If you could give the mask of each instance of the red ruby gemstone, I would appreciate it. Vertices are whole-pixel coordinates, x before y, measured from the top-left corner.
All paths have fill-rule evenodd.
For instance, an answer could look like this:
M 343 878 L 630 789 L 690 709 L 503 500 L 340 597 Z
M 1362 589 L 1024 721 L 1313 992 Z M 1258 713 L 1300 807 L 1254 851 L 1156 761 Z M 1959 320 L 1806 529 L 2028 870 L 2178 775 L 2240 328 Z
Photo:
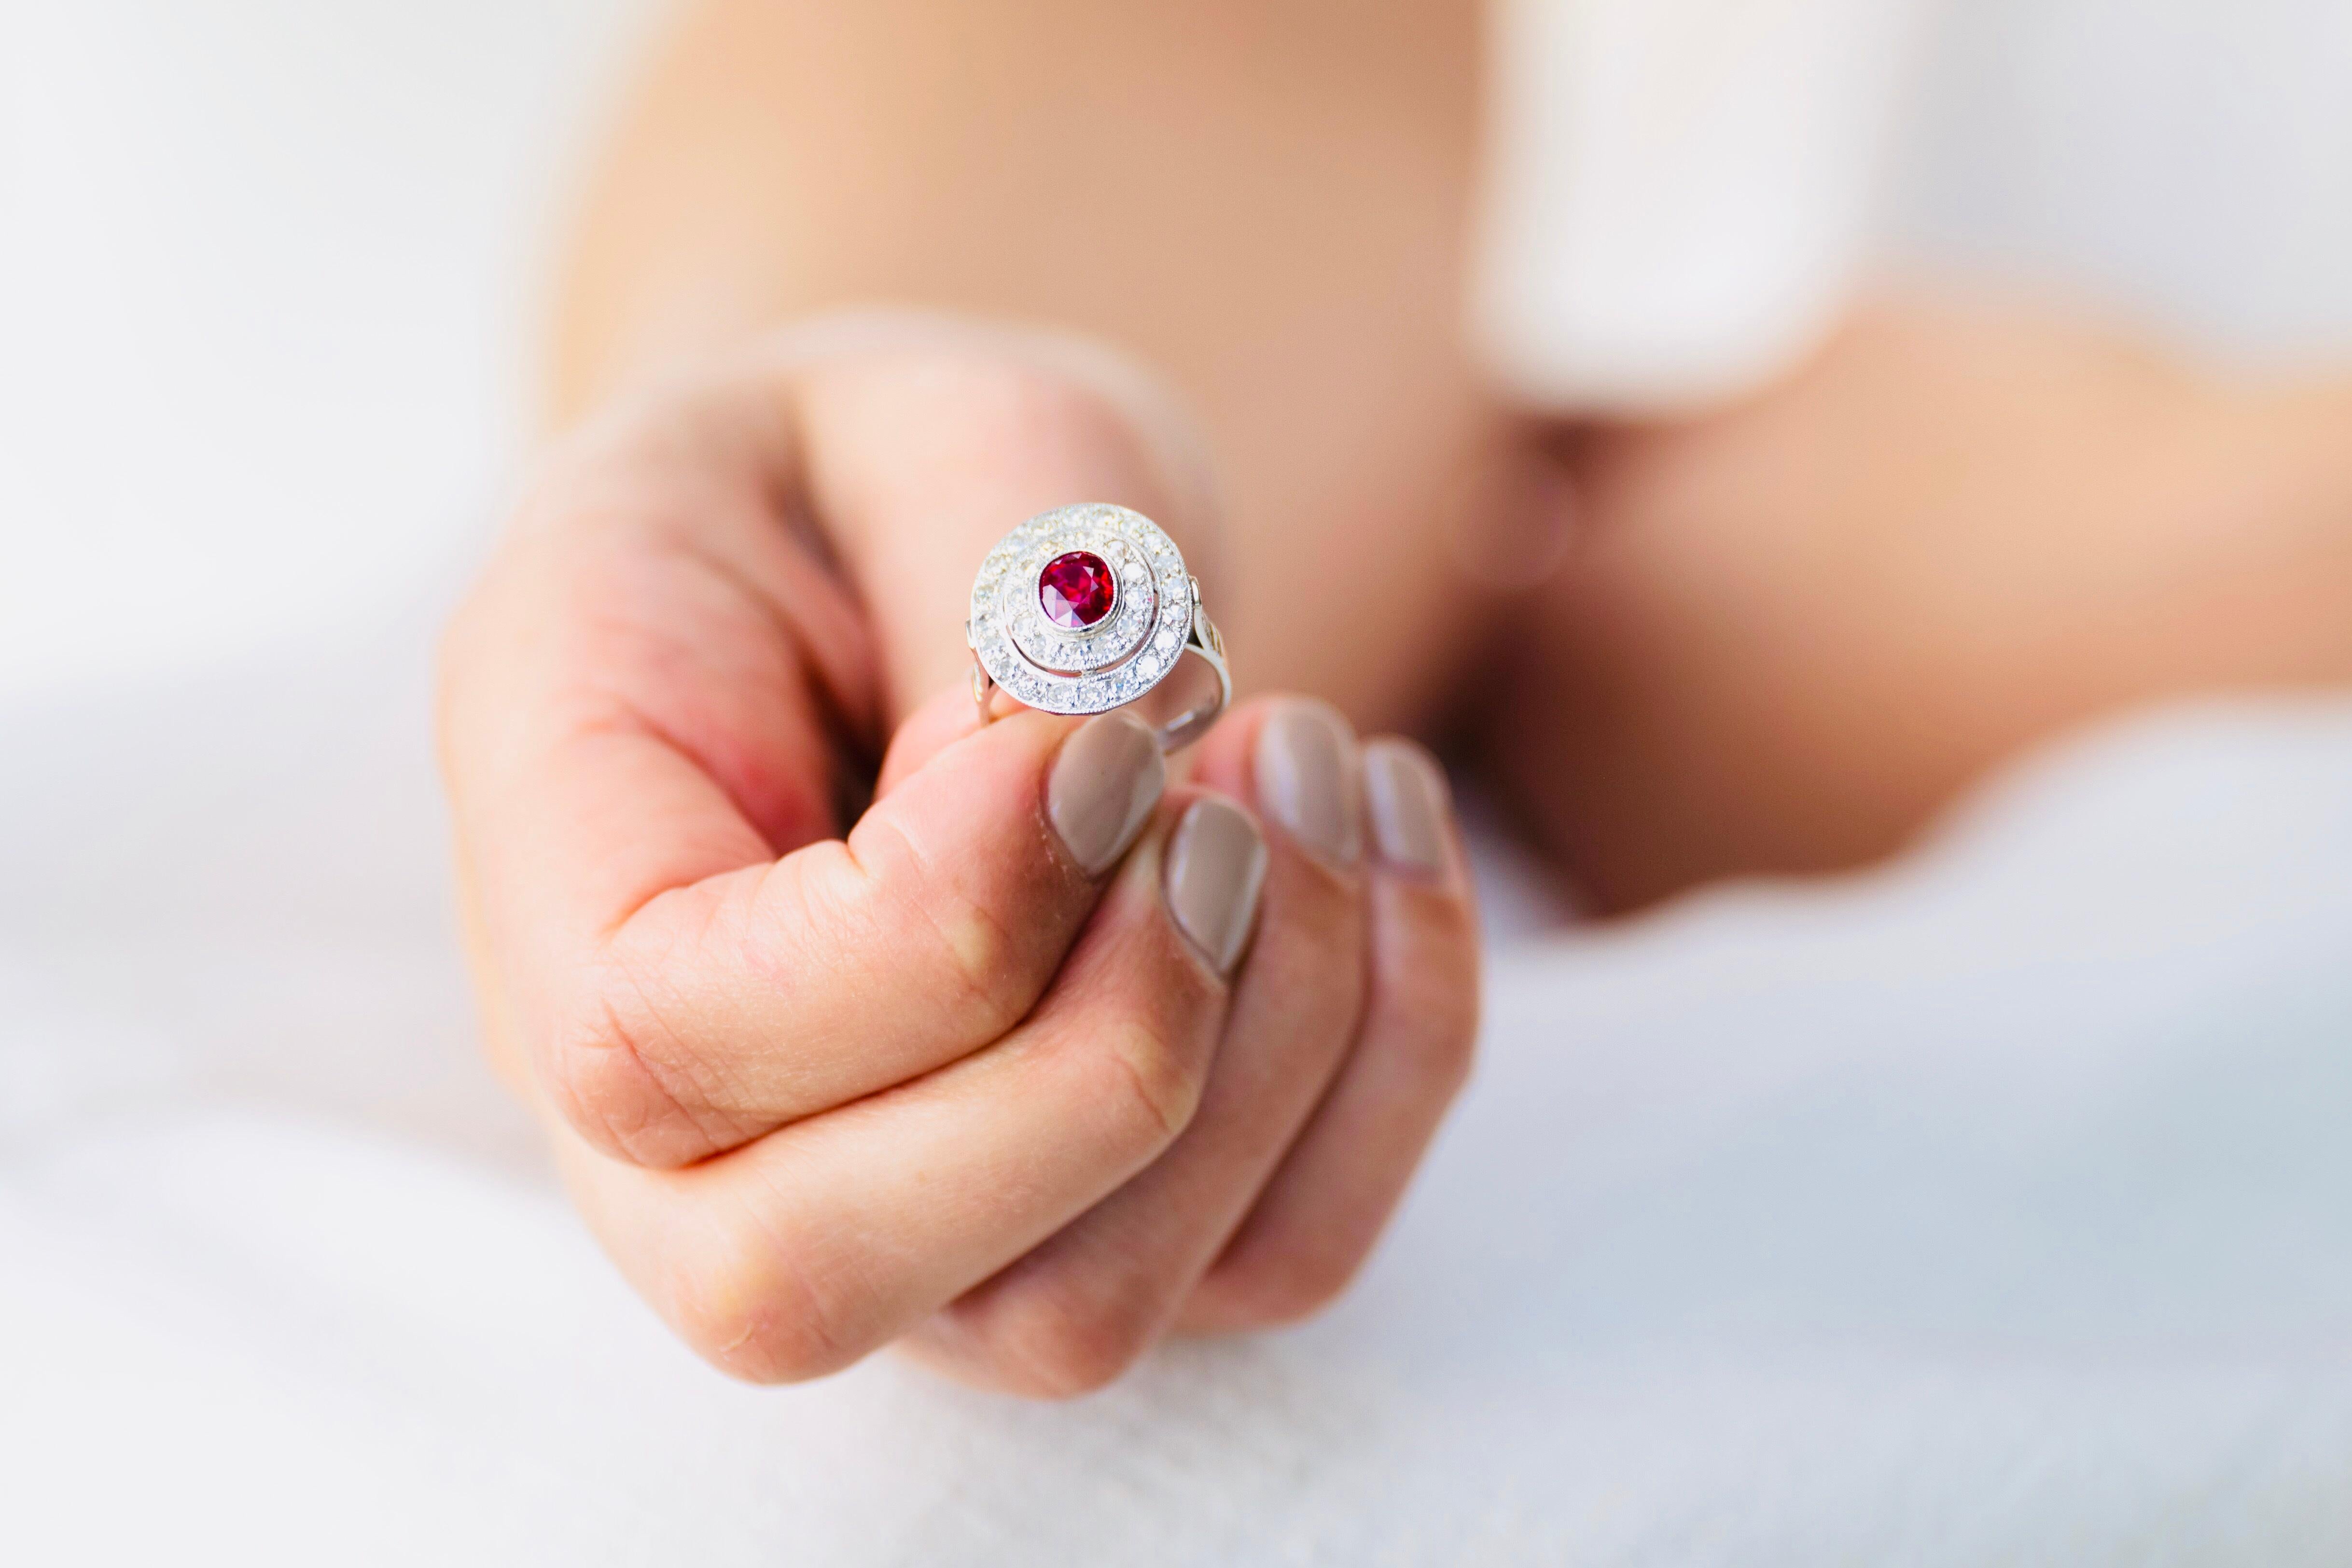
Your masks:
M 1049 622 L 1066 630 L 1077 632 L 1098 622 L 1111 611 L 1115 596 L 1115 579 L 1108 563 L 1095 553 L 1081 550 L 1064 553 L 1047 563 L 1039 575 L 1039 596 L 1041 606 Z

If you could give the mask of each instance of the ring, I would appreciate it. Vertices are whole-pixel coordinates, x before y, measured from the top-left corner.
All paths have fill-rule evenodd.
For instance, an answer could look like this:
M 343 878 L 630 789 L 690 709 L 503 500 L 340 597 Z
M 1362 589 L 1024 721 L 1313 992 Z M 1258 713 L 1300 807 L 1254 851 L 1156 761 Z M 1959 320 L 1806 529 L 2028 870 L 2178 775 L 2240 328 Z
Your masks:
M 993 717 L 993 696 L 998 688 L 1028 707 L 1066 715 L 1094 715 L 1151 699 L 1151 711 L 1163 710 L 1186 684 L 1199 693 L 1153 725 L 1163 750 L 1175 751 L 1206 732 L 1231 701 L 1232 685 L 1221 636 L 1200 604 L 1199 588 L 1173 540 L 1149 517 L 1119 506 L 1091 503 L 1059 507 L 1032 517 L 1006 534 L 982 561 L 972 588 L 966 639 L 975 657 L 971 688 L 983 725 Z M 1207 671 L 1185 683 L 1168 683 L 1188 653 Z

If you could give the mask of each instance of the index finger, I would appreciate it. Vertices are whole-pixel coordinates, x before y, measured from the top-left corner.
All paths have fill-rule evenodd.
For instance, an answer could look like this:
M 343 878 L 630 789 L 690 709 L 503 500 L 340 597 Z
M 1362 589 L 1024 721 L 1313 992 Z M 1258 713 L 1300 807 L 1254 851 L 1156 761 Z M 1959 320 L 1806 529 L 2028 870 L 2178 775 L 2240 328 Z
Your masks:
M 452 639 L 444 747 L 491 1028 L 599 1148 L 647 1164 L 682 1164 L 951 1059 L 1020 1017 L 1089 907 L 1100 844 L 1060 835 L 1046 767 L 1057 755 L 1114 802 L 1160 787 L 1115 727 L 1056 754 L 1067 725 L 1040 716 L 997 726 L 919 789 L 911 779 L 845 841 L 834 839 L 833 774 L 844 731 L 869 727 L 929 654 L 887 670 L 841 580 L 789 525 L 792 514 L 821 505 L 854 559 L 948 493 L 959 516 L 1011 521 L 1076 495 L 1123 497 L 1166 512 L 1165 467 L 1115 401 L 1058 370 L 1007 362 L 992 351 L 915 347 L 845 370 L 767 365 L 623 422 L 591 461 L 562 467 L 551 521 L 522 529 Z M 922 389 L 894 411 L 877 402 L 896 374 Z M 800 451 L 816 424 L 822 462 Z M 889 608 L 929 624 L 921 603 Z M 960 636 L 960 601 L 944 617 Z

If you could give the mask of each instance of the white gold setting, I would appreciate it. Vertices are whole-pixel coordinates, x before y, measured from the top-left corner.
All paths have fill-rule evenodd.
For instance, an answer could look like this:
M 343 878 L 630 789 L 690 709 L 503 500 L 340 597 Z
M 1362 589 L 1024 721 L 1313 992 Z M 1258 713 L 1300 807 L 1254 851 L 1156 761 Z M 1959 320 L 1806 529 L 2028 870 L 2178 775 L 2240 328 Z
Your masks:
M 1143 552 L 1123 535 L 1090 539 L 1084 533 L 1057 531 L 1022 552 L 998 589 L 993 612 L 997 623 L 1004 627 L 1016 651 L 1042 670 L 1089 673 L 1115 664 L 1130 655 L 1153 628 L 1157 581 Z M 1082 549 L 1102 557 L 1111 568 L 1118 589 L 1110 614 L 1097 624 L 1075 631 L 1057 626 L 1045 615 L 1038 601 L 1038 577 L 1047 563 L 1062 554 Z
M 1028 519 L 1003 537 L 982 561 L 972 589 L 966 636 L 977 660 L 973 688 L 985 717 L 996 687 L 1027 706 L 1064 715 L 1104 713 L 1141 698 L 1160 685 L 1187 652 L 1205 660 L 1215 676 L 1215 695 L 1160 727 L 1163 747 L 1174 750 L 1206 730 L 1231 697 L 1220 636 L 1198 604 L 1197 588 L 1174 541 L 1150 519 L 1129 508 L 1090 502 L 1061 507 Z M 1040 600 L 1041 572 L 1066 552 L 1092 553 L 1108 567 L 1115 588 L 1109 610 L 1095 623 L 1072 630 L 1049 620 Z

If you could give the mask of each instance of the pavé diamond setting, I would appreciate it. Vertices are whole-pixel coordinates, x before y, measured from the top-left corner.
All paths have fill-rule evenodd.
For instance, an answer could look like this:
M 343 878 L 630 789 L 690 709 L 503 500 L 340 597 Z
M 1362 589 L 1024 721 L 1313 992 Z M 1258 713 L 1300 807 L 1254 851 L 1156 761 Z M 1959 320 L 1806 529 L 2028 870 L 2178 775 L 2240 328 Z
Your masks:
M 1165 749 L 1175 750 L 1206 731 L 1230 700 L 1231 685 L 1221 638 L 1198 602 L 1198 587 L 1172 538 L 1143 514 L 1110 504 L 1087 503 L 1056 508 L 1029 519 L 1007 533 L 984 559 L 973 583 L 966 637 L 975 657 L 974 695 L 984 720 L 992 716 L 996 690 L 1028 706 L 1061 714 L 1096 714 L 1126 706 L 1155 692 L 1188 654 L 1207 666 L 1198 699 L 1155 726 Z

